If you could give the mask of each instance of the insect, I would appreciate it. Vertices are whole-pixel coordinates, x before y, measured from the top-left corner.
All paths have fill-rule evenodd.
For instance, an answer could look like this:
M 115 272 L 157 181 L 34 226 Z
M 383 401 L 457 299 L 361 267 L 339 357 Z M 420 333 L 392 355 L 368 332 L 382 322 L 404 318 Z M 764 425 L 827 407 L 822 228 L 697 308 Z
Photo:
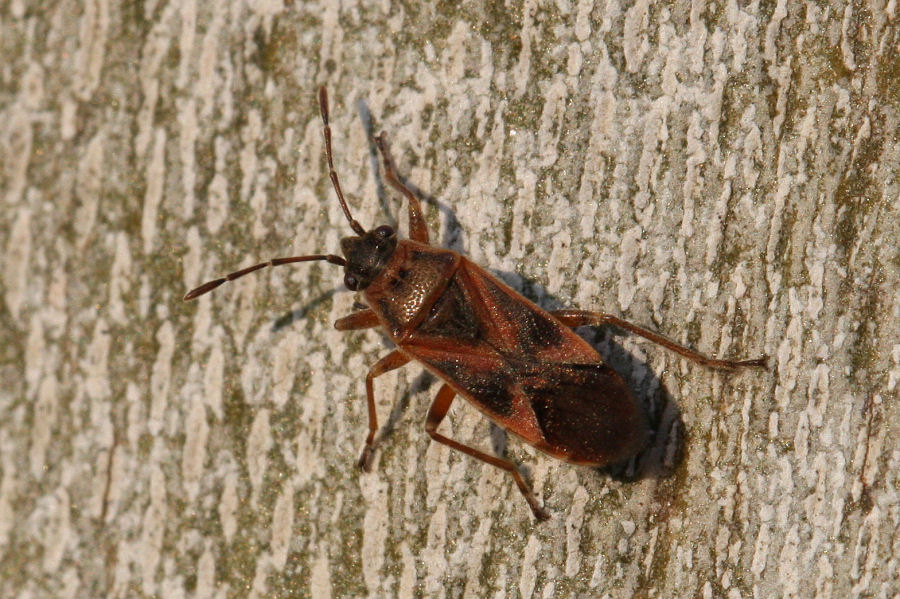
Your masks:
M 539 521 L 550 517 L 512 462 L 443 436 L 438 430 L 457 394 L 467 400 L 495 424 L 550 456 L 575 464 L 597 466 L 619 462 L 638 454 L 651 436 L 647 418 L 625 382 L 574 329 L 585 325 L 613 325 L 645 338 L 704 366 L 723 369 L 765 365 L 766 357 L 747 360 L 722 360 L 709 358 L 646 329 L 607 313 L 570 309 L 545 311 L 457 252 L 432 246 L 418 197 L 400 180 L 389 153 L 384 132 L 375 138 L 387 182 L 408 200 L 409 239 L 399 239 L 392 226 L 382 225 L 367 231 L 351 215 L 334 167 L 327 90 L 322 86 L 318 93 L 329 175 L 338 201 L 354 235 L 340 240 L 342 256 L 327 254 L 277 258 L 239 270 L 199 286 L 185 295 L 184 301 L 192 300 L 230 281 L 266 267 L 309 261 L 324 261 L 344 268 L 344 286 L 358 293 L 364 307 L 334 322 L 335 329 L 349 331 L 381 327 L 397 347 L 374 364 L 365 378 L 369 431 L 357 466 L 369 472 L 379 430 L 372 382 L 381 375 L 415 360 L 443 382 L 427 414 L 425 429 L 433 440 L 508 472 Z

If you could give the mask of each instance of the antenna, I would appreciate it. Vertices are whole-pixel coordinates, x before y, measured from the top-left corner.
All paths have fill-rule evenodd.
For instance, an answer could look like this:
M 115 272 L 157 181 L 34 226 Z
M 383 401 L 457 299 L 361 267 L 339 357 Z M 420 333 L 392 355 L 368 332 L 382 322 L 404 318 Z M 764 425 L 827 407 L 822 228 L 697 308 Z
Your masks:
M 277 258 L 261 263 L 257 264 L 229 274 L 221 278 L 210 281 L 190 291 L 184 296 L 183 301 L 190 301 L 213 290 L 226 282 L 234 280 L 252 272 L 263 268 L 299 262 L 322 260 L 341 266 L 346 266 L 346 260 L 340 256 L 332 255 L 310 255 L 306 256 Z
M 325 150 L 326 157 L 329 169 L 329 175 L 343 211 L 353 230 L 357 235 L 361 236 L 365 234 L 365 230 L 356 220 L 352 218 L 339 183 L 338 176 L 334 168 L 331 138 L 331 131 L 329 123 L 328 101 L 327 92 L 325 86 L 319 87 L 319 100 L 320 110 L 324 126 Z

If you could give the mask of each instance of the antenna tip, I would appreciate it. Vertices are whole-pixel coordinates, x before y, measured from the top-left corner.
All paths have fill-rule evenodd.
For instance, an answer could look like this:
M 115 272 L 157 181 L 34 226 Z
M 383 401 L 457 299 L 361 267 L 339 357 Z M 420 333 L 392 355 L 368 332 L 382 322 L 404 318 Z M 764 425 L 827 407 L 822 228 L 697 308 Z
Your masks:
M 323 85 L 319 87 L 318 94 L 319 105 L 322 118 L 327 127 L 328 124 L 328 98 L 326 89 L 327 88 Z
M 206 283 L 190 291 L 184 296 L 183 301 L 190 301 L 212 290 L 226 282 L 228 278 L 221 278 Z

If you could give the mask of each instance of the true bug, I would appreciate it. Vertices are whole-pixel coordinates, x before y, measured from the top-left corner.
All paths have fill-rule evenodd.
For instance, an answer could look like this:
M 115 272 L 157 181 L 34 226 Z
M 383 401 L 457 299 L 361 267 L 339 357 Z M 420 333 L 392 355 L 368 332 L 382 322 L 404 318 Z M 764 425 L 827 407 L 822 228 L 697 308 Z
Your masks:
M 512 462 L 442 436 L 437 430 L 457 394 L 463 396 L 494 423 L 547 454 L 575 464 L 601 466 L 625 460 L 641 451 L 651 433 L 645 416 L 623 379 L 572 329 L 581 326 L 611 324 L 644 337 L 704 366 L 726 369 L 765 365 L 766 357 L 740 361 L 712 359 L 677 344 L 653 332 L 609 314 L 579 310 L 545 311 L 457 252 L 429 245 L 429 235 L 417 196 L 398 178 L 382 132 L 375 140 L 383 162 L 385 180 L 408 200 L 409 240 L 399 240 L 394 230 L 385 224 L 367 232 L 351 215 L 334 168 L 326 89 L 321 87 L 318 94 L 330 179 L 343 212 L 355 235 L 341 240 L 342 256 L 326 254 L 279 258 L 251 266 L 206 283 L 185 294 L 184 301 L 192 300 L 227 282 L 268 266 L 320 260 L 344 267 L 344 285 L 360 294 L 364 307 L 334 323 L 337 330 L 345 331 L 381 327 L 397 347 L 370 368 L 366 378 L 369 432 L 357 466 L 366 472 L 370 469 L 378 428 L 372 380 L 413 360 L 444 381 L 427 414 L 425 429 L 432 439 L 509 472 L 538 520 L 550 518 Z

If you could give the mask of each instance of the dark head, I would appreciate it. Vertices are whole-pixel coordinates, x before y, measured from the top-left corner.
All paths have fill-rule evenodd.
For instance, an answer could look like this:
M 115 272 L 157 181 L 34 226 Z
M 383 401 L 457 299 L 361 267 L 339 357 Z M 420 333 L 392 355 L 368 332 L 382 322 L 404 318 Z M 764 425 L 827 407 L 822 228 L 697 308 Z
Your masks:
M 383 225 L 357 236 L 342 238 L 341 243 L 341 250 L 346 259 L 344 283 L 347 288 L 354 291 L 365 289 L 380 273 L 392 255 L 397 245 L 397 236 L 393 228 L 387 225 Z

